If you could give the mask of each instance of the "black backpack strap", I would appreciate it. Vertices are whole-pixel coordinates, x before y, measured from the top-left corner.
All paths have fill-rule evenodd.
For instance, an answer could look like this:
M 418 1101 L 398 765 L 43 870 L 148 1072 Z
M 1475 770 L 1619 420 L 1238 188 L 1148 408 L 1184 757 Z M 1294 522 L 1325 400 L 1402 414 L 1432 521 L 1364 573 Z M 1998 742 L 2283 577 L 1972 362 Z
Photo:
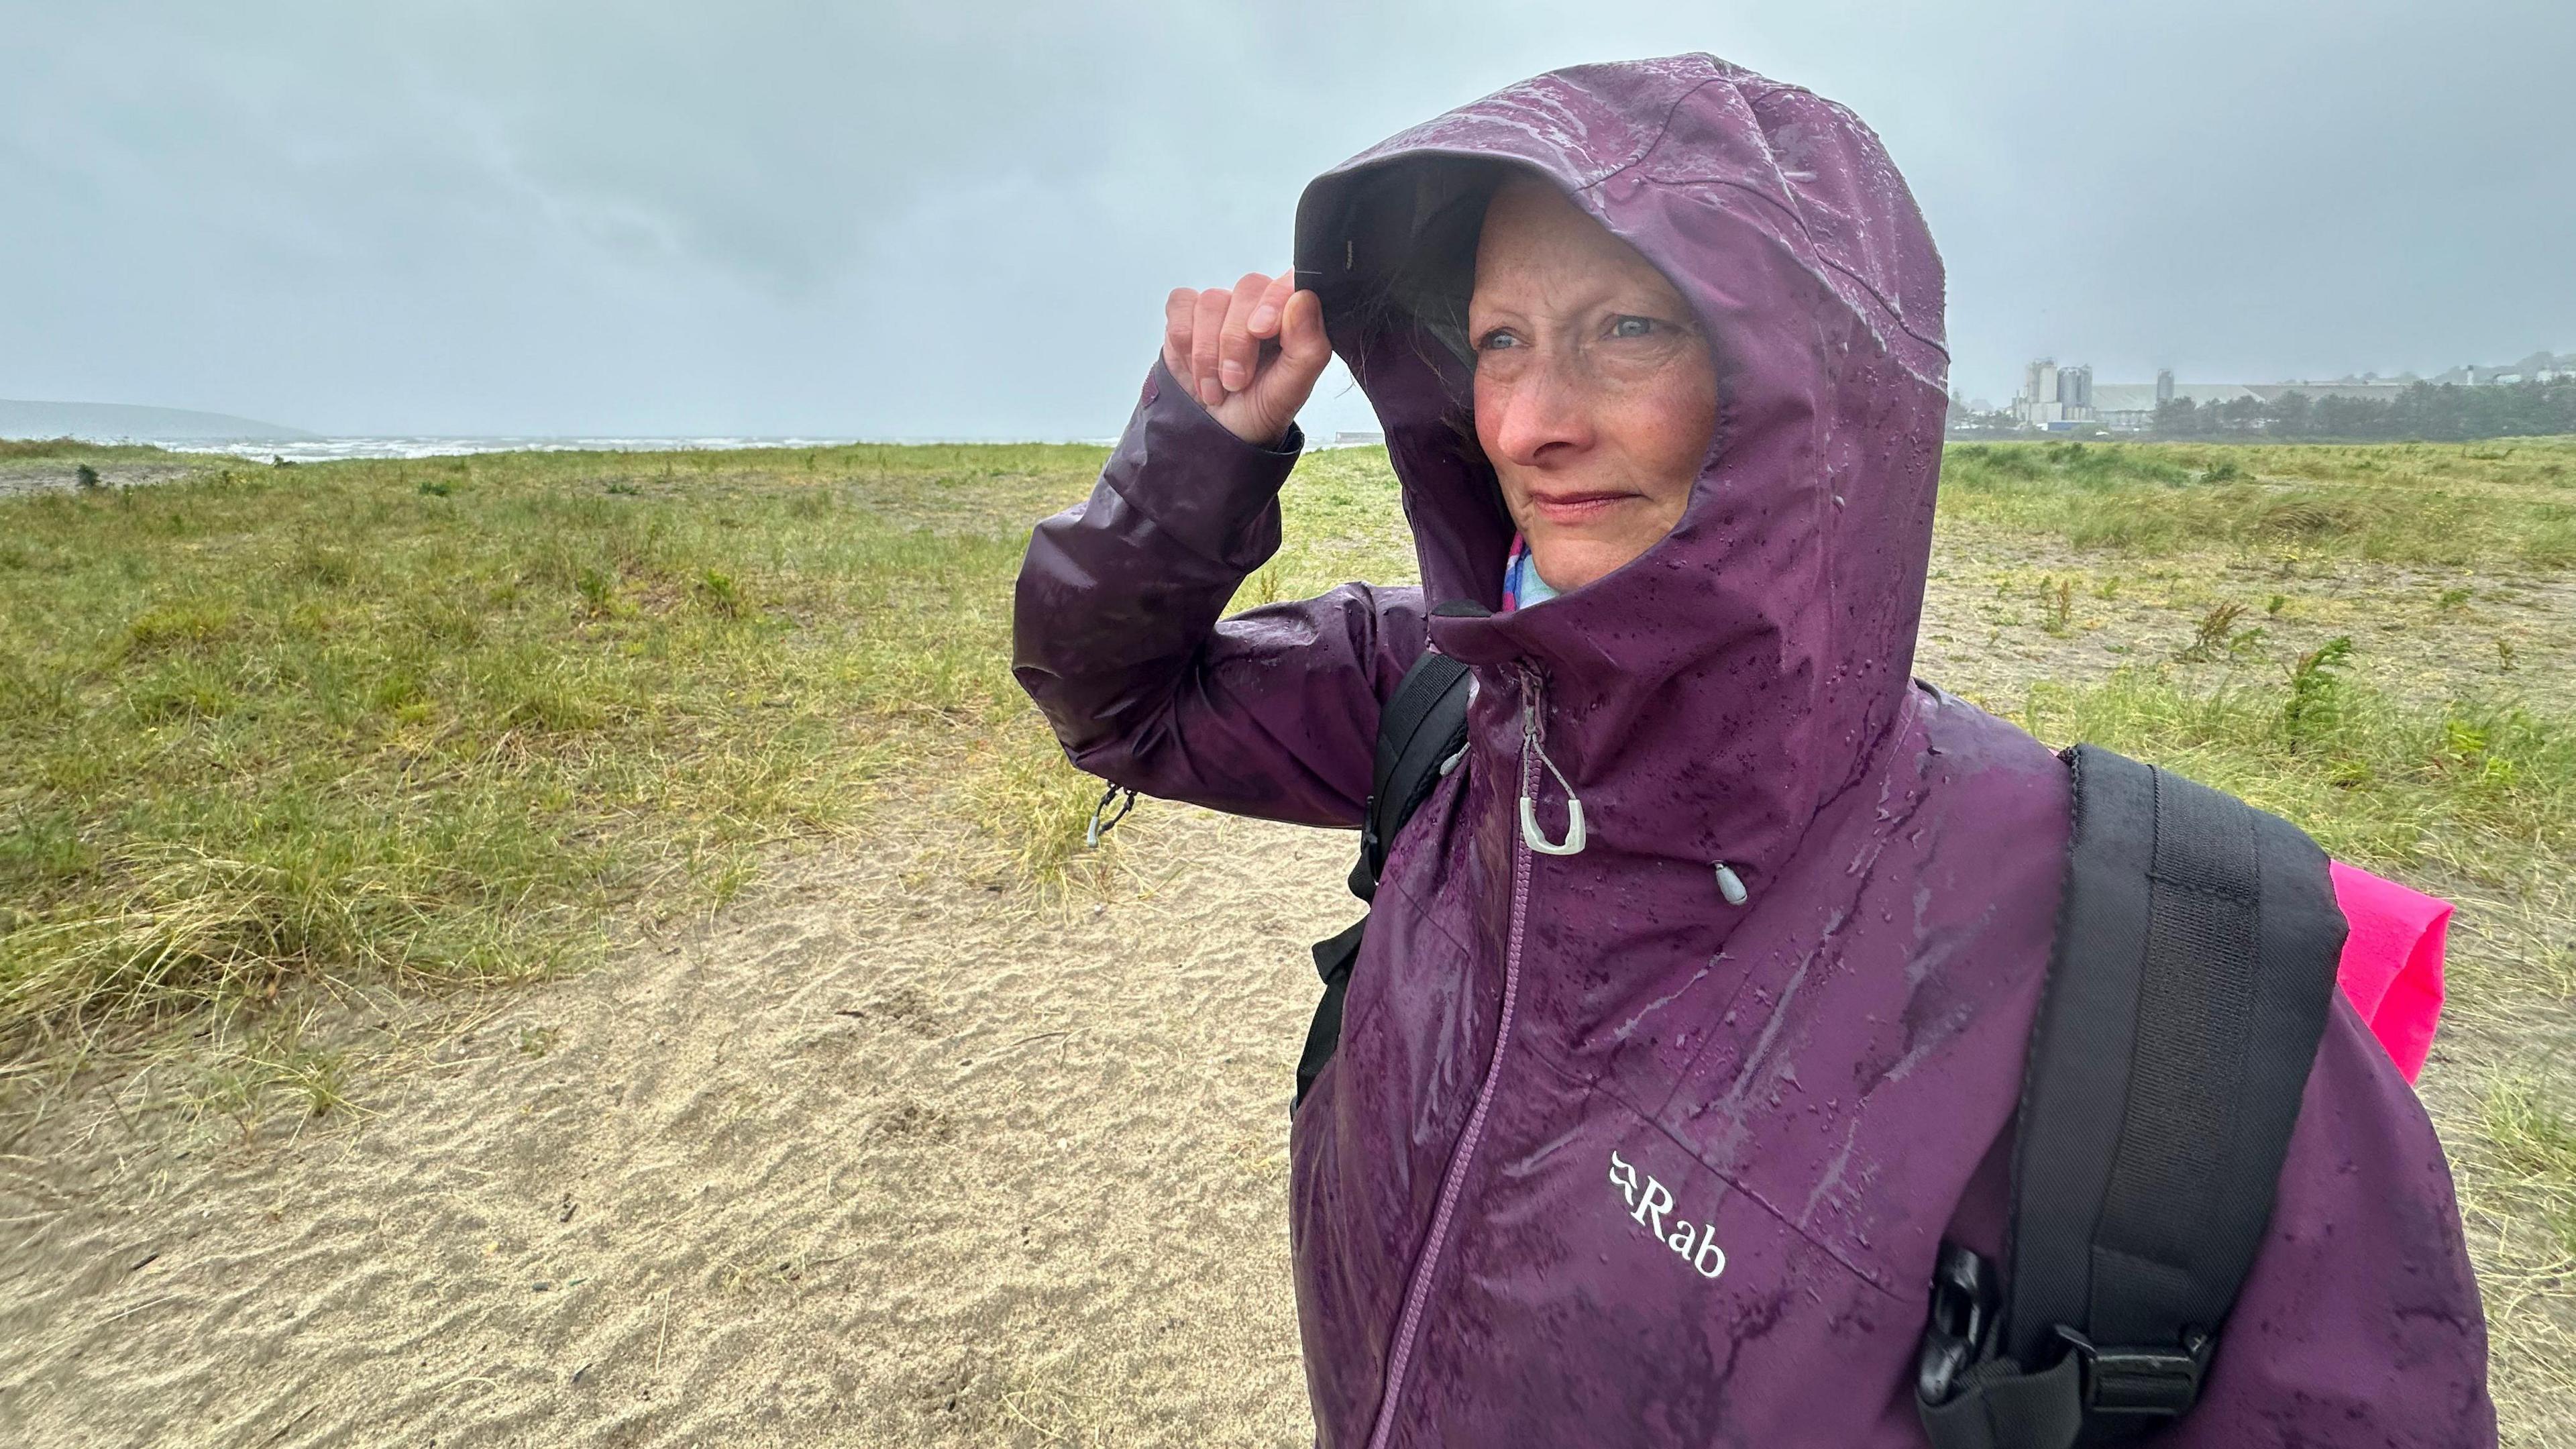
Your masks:
M 2165 1425 L 2194 1404 L 2220 1330 L 2267 1229 L 2281 1167 L 2331 999 L 2345 928 L 2322 850 L 2289 823 L 2196 783 L 2091 745 L 2067 752 L 2074 779 L 2073 837 L 2054 957 L 2029 1053 L 2017 1127 L 2009 1265 L 1997 1315 L 1989 1265 L 1946 1244 L 1918 1386 L 1922 1418 L 1937 1449 L 2049 1449 L 2117 1442 Z
M 1371 795 L 1364 815 L 1359 856 L 1348 879 L 1351 892 L 1364 902 L 1372 901 L 1389 847 L 1400 830 L 1436 786 L 1446 764 L 1465 747 L 1468 671 L 1464 663 L 1428 650 L 1411 667 L 1382 711 L 1375 747 Z M 1366 916 L 1312 949 L 1323 988 L 1297 1069 L 1296 1103 L 1300 1103 L 1315 1077 L 1337 1049 L 1343 999 L 1367 920 Z
M 1465 745 L 1468 669 L 1462 662 L 1428 650 L 1411 667 L 1383 711 L 1375 746 L 1371 795 L 1362 828 L 1361 854 L 1349 881 L 1353 895 L 1371 902 L 1387 851 L 1405 823 L 1437 784 L 1443 763 Z

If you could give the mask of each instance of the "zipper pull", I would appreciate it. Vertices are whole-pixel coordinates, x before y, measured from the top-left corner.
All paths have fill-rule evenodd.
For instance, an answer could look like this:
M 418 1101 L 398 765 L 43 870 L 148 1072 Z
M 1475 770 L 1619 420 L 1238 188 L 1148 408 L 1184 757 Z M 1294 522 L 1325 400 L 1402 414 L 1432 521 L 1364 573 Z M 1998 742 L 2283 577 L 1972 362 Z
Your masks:
M 1567 800 L 1568 823 L 1566 837 L 1560 842 L 1550 842 L 1536 819 L 1534 799 L 1525 793 L 1519 801 L 1521 826 L 1525 841 L 1532 850 L 1548 855 L 1567 856 L 1579 854 L 1586 848 L 1587 841 L 1583 808 L 1580 799 L 1569 793 Z
M 1522 792 L 1519 799 L 1519 815 L 1524 842 L 1535 852 L 1555 856 L 1572 856 L 1584 851 L 1587 841 L 1583 805 L 1570 783 L 1544 751 L 1542 721 L 1544 706 L 1543 688 L 1535 670 L 1523 670 L 1524 752 L 1536 758 L 1556 780 L 1566 795 L 1567 828 L 1563 840 L 1550 840 L 1537 820 L 1534 784 L 1529 770 L 1524 766 Z

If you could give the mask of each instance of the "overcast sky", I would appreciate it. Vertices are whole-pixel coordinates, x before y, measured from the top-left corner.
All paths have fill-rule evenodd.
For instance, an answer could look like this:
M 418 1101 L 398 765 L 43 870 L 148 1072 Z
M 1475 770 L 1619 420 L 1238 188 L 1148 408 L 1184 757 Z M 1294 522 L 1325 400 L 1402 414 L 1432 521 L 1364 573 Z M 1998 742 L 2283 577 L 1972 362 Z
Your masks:
M 141 403 L 232 412 L 331 433 L 778 434 L 890 437 L 1080 437 L 1115 433 L 1156 346 L 1163 292 L 1286 265 L 1294 201 L 1307 178 L 1398 129 L 1528 74 L 1583 61 L 1704 49 L 1849 104 L 1878 131 L 1913 185 L 1949 266 L 1955 386 L 2000 402 L 2030 355 L 2094 363 L 2098 380 L 2256 380 L 2497 362 L 2576 345 L 2576 4 L 2520 3 L 1821 3 L 1817 0 L 1241 4 L 862 0 L 842 4 L 454 3 L 187 4 L 0 0 L 0 397 Z M 1345 378 L 1309 411 L 1310 429 L 1372 425 Z

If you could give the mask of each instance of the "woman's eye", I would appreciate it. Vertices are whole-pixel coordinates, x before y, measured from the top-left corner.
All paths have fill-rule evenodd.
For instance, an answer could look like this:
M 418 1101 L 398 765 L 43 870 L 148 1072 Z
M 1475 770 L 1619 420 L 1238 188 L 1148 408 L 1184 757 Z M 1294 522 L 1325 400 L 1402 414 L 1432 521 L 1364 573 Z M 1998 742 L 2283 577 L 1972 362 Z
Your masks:
M 1518 345 L 1518 339 L 1506 331 L 1498 329 L 1488 333 L 1477 343 L 1478 351 L 1500 350 Z
M 1612 320 L 1610 336 L 1622 338 L 1636 338 L 1651 335 L 1657 325 L 1651 318 L 1629 315 L 1621 315 Z

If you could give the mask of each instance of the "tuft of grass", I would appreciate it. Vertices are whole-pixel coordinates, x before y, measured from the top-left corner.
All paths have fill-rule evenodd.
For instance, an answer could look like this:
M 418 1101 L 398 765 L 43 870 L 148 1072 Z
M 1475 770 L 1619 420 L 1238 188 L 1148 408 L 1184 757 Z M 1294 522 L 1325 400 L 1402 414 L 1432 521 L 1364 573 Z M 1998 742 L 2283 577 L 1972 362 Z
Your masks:
M 347 1050 L 320 1044 L 314 1012 L 306 1012 L 266 1020 L 241 1038 L 233 1051 L 207 1064 L 196 1076 L 187 1104 L 193 1117 L 226 1119 L 245 1138 L 255 1130 L 270 1100 L 283 1095 L 307 1119 L 362 1112 L 353 1099 L 355 1065 Z
M 2284 733 L 2294 748 L 2310 739 L 2323 737 L 2341 722 L 2347 696 L 2343 671 L 2349 667 L 2354 649 L 2350 636 L 2336 636 L 2300 657 L 2290 668 L 2287 694 L 2281 716 Z
M 2043 579 L 2039 590 L 2042 609 L 2042 629 L 2053 636 L 2064 636 L 2070 632 L 2072 623 L 2073 581 L 2068 579 Z
M 701 605 L 711 613 L 721 618 L 736 619 L 743 617 L 750 609 L 745 593 L 734 576 L 719 569 L 709 568 L 700 571 L 692 587 Z
M 593 618 L 608 618 L 619 612 L 619 580 L 613 572 L 589 564 L 576 567 L 573 579 L 584 612 Z
M 2260 640 L 2261 630 L 2253 627 L 2239 628 L 2239 622 L 2246 613 L 2244 605 L 2235 601 L 2222 601 L 2209 608 L 2197 623 L 2192 640 L 2176 653 L 2175 657 L 2182 662 L 2206 662 L 2228 654 L 2241 652 Z

